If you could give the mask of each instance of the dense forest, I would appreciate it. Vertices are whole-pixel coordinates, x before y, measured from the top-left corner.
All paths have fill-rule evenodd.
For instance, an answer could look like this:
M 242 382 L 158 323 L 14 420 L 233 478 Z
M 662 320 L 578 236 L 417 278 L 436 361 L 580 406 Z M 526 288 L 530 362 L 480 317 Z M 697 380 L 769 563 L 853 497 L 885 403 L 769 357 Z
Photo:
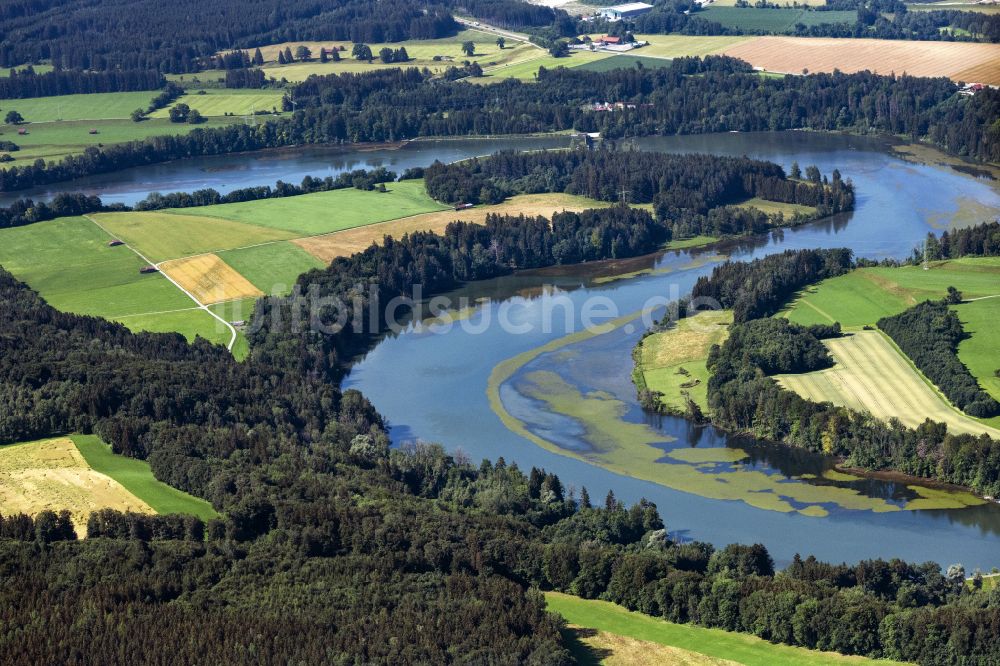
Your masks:
M 790 28 L 776 31 L 772 28 L 760 26 L 749 20 L 745 26 L 724 25 L 712 19 L 712 11 L 703 11 L 702 4 L 689 0 L 670 0 L 656 3 L 653 11 L 630 20 L 612 23 L 599 22 L 598 26 L 579 25 L 579 32 L 605 31 L 623 35 L 627 33 L 658 34 L 678 33 L 692 35 L 786 34 L 807 37 L 861 38 L 928 41 L 978 41 L 994 43 L 1000 41 L 1000 16 L 974 11 L 960 11 L 948 8 L 930 11 L 909 11 L 905 3 L 898 1 L 845 0 L 809 9 L 816 14 L 810 24 L 797 23 Z M 822 21 L 824 10 L 856 11 L 855 21 Z M 749 16 L 783 8 L 779 3 L 755 3 L 746 10 Z
M 961 301 L 961 294 L 952 288 L 946 300 L 936 301 L 925 301 L 897 315 L 880 319 L 877 324 L 899 347 L 906 355 L 945 395 L 957 407 L 973 417 L 986 418 L 1000 414 L 1000 404 L 979 386 L 978 382 L 958 357 L 958 344 L 966 337 L 957 314 L 947 306 Z
M 422 136 L 494 135 L 569 130 L 600 132 L 607 138 L 733 131 L 764 131 L 802 128 L 884 133 L 926 140 L 950 151 L 985 160 L 1000 160 L 1000 91 L 989 89 L 972 96 L 957 95 L 957 86 L 948 80 L 838 73 L 763 79 L 741 61 L 722 57 L 676 58 L 669 67 L 595 72 L 561 68 L 539 72 L 539 84 L 508 80 L 487 87 L 468 82 L 435 80 L 413 68 L 310 78 L 292 90 L 297 112 L 290 118 L 271 119 L 256 127 L 240 125 L 212 129 L 198 128 L 186 135 L 154 137 L 141 141 L 89 148 L 58 163 L 37 163 L 0 170 L 0 191 L 8 191 L 184 157 L 221 154 L 300 144 L 395 141 Z M 635 107 L 611 112 L 593 110 L 594 102 L 626 101 Z
M 359 0 L 258 0 L 252 3 L 229 0 L 174 0 L 167 11 L 159 0 L 60 0 L 14 0 L 0 5 L 0 21 L 5 27 L 4 41 L 0 42 L 0 68 L 48 60 L 61 69 L 149 69 L 177 73 L 197 71 L 218 52 L 297 40 L 337 40 L 369 43 L 434 38 L 455 34 L 459 27 L 442 3 L 419 5 L 398 0 L 385 0 L 375 3 Z
M 569 664 L 570 659 L 535 587 L 603 598 L 666 619 L 748 632 L 777 642 L 934 664 L 990 664 L 998 658 L 1000 593 L 968 589 L 962 569 L 875 560 L 836 566 L 801 557 L 779 573 L 764 547 L 674 542 L 655 506 L 644 500 L 628 509 L 610 493 L 595 507 L 586 489 L 565 488 L 557 476 L 538 469 L 526 474 L 501 460 L 473 465 L 430 444 L 390 451 L 382 419 L 359 393 L 339 390 L 299 365 L 299 339 L 256 351 L 246 363 L 236 363 L 224 348 L 170 334 L 132 334 L 119 324 L 57 312 L 6 273 L 0 270 L 1 400 L 12 408 L 0 415 L 0 442 L 94 429 L 121 453 L 148 459 L 159 478 L 211 500 L 224 518 L 208 521 L 99 512 L 88 523 L 88 539 L 78 542 L 58 513 L 0 519 L 1 614 L 20 631 L 0 634 L 0 649 L 10 663 L 54 663 L 80 660 L 146 662 L 164 645 L 173 660 L 221 663 L 378 661 L 446 663 L 470 659 L 493 663 Z M 399 247 L 353 257 L 354 272 L 382 283 L 392 275 L 378 258 L 396 255 Z M 307 276 L 336 278 L 339 270 Z

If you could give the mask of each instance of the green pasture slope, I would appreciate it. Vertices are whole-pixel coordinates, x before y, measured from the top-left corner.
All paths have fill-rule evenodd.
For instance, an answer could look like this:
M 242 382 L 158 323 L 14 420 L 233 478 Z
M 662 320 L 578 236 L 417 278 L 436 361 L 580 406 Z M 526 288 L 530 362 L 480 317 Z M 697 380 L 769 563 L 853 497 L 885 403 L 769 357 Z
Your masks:
M 298 196 L 165 211 L 171 214 L 221 218 L 287 232 L 300 237 L 318 235 L 429 212 L 448 209 L 428 196 L 421 180 L 410 180 L 385 184 L 388 192 L 366 191 L 349 188 Z
M 143 262 L 127 246 L 107 247 L 109 236 L 83 216 L 47 221 L 0 231 L 0 265 L 35 290 L 57 309 L 121 321 L 132 330 L 179 331 L 191 340 L 197 334 L 218 343 L 228 342 L 229 332 L 217 330 L 217 321 L 204 311 L 197 309 L 193 301 L 160 274 L 139 274 Z
M 640 640 L 678 648 L 751 666 L 843 666 L 849 664 L 882 664 L 887 666 L 899 663 L 810 650 L 772 643 L 750 635 L 689 625 L 674 624 L 660 619 L 629 611 L 613 603 L 597 600 L 587 600 L 556 592 L 546 592 L 545 596 L 549 610 L 562 616 L 572 625 L 599 630 Z
M 196 516 L 204 520 L 217 517 L 217 513 L 208 502 L 172 487 L 156 479 L 147 462 L 113 453 L 110 447 L 94 435 L 72 435 L 70 438 L 76 445 L 81 454 L 91 468 L 112 478 L 160 514 L 182 513 Z
M 964 302 L 951 307 L 959 316 L 969 337 L 959 344 L 958 355 L 983 388 L 996 398 L 1000 400 L 1000 377 L 995 376 L 1000 364 L 997 352 L 1000 347 L 1000 262 L 996 257 L 970 257 L 956 260 L 932 262 L 926 271 L 918 266 L 864 268 L 820 283 L 803 291 L 782 314 L 792 321 L 806 325 L 838 321 L 847 329 L 856 329 L 866 325 L 873 325 L 882 317 L 896 314 L 924 300 L 942 298 L 950 285 L 963 292 Z M 997 419 L 988 419 L 983 422 L 998 426 Z

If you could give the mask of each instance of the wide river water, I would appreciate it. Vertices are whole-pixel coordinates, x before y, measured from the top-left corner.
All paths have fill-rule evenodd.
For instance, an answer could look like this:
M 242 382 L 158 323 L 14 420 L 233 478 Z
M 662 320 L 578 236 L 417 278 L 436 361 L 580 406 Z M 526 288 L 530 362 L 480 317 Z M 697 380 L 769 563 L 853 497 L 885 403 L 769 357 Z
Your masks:
M 416 326 L 381 341 L 354 366 L 344 385 L 361 390 L 389 420 L 393 442 L 432 441 L 476 459 L 502 457 L 526 470 L 534 465 L 558 473 L 568 487 L 586 486 L 596 502 L 610 489 L 626 503 L 645 497 L 655 502 L 674 536 L 724 543 L 763 542 L 781 565 L 798 552 L 838 562 L 877 557 L 964 564 L 967 568 L 1000 566 L 1000 504 L 957 509 L 912 510 L 904 507 L 917 495 L 904 484 L 829 476 L 831 460 L 739 438 L 670 417 L 651 419 L 638 408 L 631 379 L 631 350 L 643 331 L 640 321 L 630 321 L 601 336 L 567 336 L 581 329 L 581 307 L 598 299 L 618 316 L 638 312 L 654 297 L 679 297 L 724 257 L 748 259 L 787 249 L 847 246 L 864 258 L 906 257 L 927 233 L 1000 215 L 1000 195 L 992 183 L 945 166 L 903 161 L 881 140 L 797 132 L 776 134 L 732 134 L 642 139 L 640 149 L 753 156 L 788 166 L 816 164 L 826 174 L 837 168 L 858 187 L 854 212 L 771 235 L 699 250 L 672 251 L 615 266 L 591 265 L 516 275 L 471 285 L 457 293 L 474 303 L 446 333 Z M 134 203 L 152 191 L 168 192 L 213 187 L 223 192 L 234 188 L 336 174 L 346 170 L 384 166 L 395 171 L 504 150 L 567 146 L 567 137 L 418 141 L 399 148 L 315 147 L 186 160 L 125 171 L 0 197 L 0 205 L 25 195 L 45 200 L 60 191 L 86 191 L 110 202 Z M 663 456 L 639 466 L 646 481 L 583 461 L 590 452 L 635 441 L 662 449 Z M 525 330 L 516 333 L 496 323 L 502 317 Z M 639 274 L 608 281 L 613 272 Z M 718 499 L 723 485 L 734 499 Z
M 394 443 L 417 440 L 439 442 L 452 451 L 460 449 L 473 460 L 502 457 L 526 470 L 533 465 L 557 472 L 567 486 L 586 487 L 597 501 L 610 489 L 625 502 L 645 497 L 657 504 L 672 534 L 716 543 L 762 542 L 781 565 L 797 552 L 835 561 L 900 556 L 912 561 L 961 562 L 968 568 L 1000 566 L 1000 506 L 992 503 L 960 509 L 906 510 L 915 493 L 904 484 L 829 476 L 830 460 L 725 435 L 711 428 L 695 428 L 678 418 L 651 419 L 638 408 L 631 379 L 631 351 L 643 330 L 637 321 L 600 336 L 566 337 L 581 329 L 582 308 L 596 297 L 606 297 L 618 316 L 644 309 L 651 297 L 683 295 L 724 256 L 747 259 L 791 248 L 848 247 L 864 258 L 906 257 L 927 233 L 1000 213 L 1000 196 L 989 182 L 943 166 L 903 161 L 880 142 L 860 138 L 799 133 L 751 135 L 735 134 L 645 139 L 642 149 L 754 156 L 783 164 L 818 165 L 825 174 L 836 168 L 857 186 L 857 206 L 853 213 L 771 235 L 703 250 L 671 251 L 617 269 L 647 273 L 610 281 L 591 266 L 512 276 L 469 286 L 458 292 L 476 305 L 446 332 L 417 327 L 383 340 L 355 365 L 344 386 L 360 389 L 389 420 Z M 660 448 L 666 456 L 640 464 L 644 481 L 562 453 L 581 455 L 631 441 Z M 490 386 L 491 372 L 506 361 L 499 386 Z M 525 332 L 514 333 L 497 324 L 502 316 Z M 571 307 L 553 309 L 554 301 Z

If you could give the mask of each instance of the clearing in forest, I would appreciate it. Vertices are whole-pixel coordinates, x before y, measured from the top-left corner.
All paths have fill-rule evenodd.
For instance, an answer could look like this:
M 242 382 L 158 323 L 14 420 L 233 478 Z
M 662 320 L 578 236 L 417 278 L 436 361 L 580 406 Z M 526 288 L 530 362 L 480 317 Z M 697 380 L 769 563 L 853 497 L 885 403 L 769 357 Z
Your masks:
M 165 262 L 159 268 L 194 296 L 201 304 L 209 304 L 264 295 L 264 293 L 215 254 L 206 254 Z
M 1000 430 L 983 424 L 959 412 L 937 391 L 927 381 L 904 355 L 879 331 L 865 329 L 841 338 L 823 340 L 835 361 L 834 367 L 810 373 L 774 376 L 781 386 L 815 402 L 828 402 L 865 412 L 882 419 L 898 418 L 907 427 L 916 427 L 929 418 L 936 422 L 944 422 L 951 432 L 979 435 L 985 432 L 994 438 L 1000 438 Z
M 818 666 L 837 666 L 875 664 L 894 666 L 897 662 L 818 651 L 772 643 L 751 635 L 706 628 L 689 624 L 677 624 L 626 609 L 616 604 L 599 600 L 589 600 L 557 592 L 545 592 L 548 610 L 558 613 L 571 625 L 577 639 L 570 642 L 579 663 L 595 663 L 603 657 L 614 661 L 600 663 L 636 664 L 659 663 L 701 665 L 735 663 L 747 666 L 788 666 L 806 664 Z M 670 652 L 657 654 L 660 659 L 651 660 L 648 655 L 635 651 L 633 641 L 671 648 Z M 597 630 L 596 645 L 591 641 L 593 630 Z
M 670 329 L 652 334 L 644 338 L 639 348 L 636 369 L 636 381 L 652 391 L 663 393 L 662 403 L 673 410 L 683 413 L 687 405 L 685 394 L 689 395 L 703 411 L 707 411 L 707 385 L 709 377 L 706 360 L 712 344 L 721 344 L 727 337 L 729 324 L 733 321 L 732 310 L 704 311 L 680 320 Z
M 92 511 L 108 508 L 124 511 L 155 513 L 152 508 L 111 477 L 92 469 L 71 439 L 65 437 L 0 447 L 0 512 L 7 514 L 25 513 L 33 516 L 44 510 L 70 510 L 78 536 L 85 536 L 87 519 Z
M 1000 84 L 1000 44 L 945 42 L 863 39 L 811 38 L 768 36 L 745 41 L 725 48 L 723 53 L 746 61 L 767 71 L 799 74 L 806 70 L 810 72 L 831 72 L 835 69 L 847 73 L 868 70 L 886 75 L 892 73 L 926 77 L 943 76 L 959 81 Z

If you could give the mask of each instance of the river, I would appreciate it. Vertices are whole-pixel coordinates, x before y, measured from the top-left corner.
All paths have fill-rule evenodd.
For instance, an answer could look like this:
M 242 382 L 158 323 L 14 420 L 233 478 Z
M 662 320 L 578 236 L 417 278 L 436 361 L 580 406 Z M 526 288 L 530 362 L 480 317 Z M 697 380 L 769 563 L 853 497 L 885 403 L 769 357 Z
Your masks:
M 615 316 L 637 312 L 654 296 L 680 296 L 724 257 L 748 259 L 791 248 L 849 247 L 865 258 L 906 257 L 927 233 L 1000 213 L 1000 196 L 990 182 L 944 166 L 903 161 L 882 140 L 803 133 L 732 134 L 644 139 L 640 149 L 753 156 L 783 164 L 817 165 L 826 174 L 837 168 L 858 187 L 854 212 L 764 237 L 701 250 L 672 251 L 617 267 L 636 276 L 609 281 L 589 266 L 522 274 L 470 285 L 456 293 L 476 304 L 445 332 L 417 326 L 382 341 L 355 365 L 344 386 L 361 390 L 390 421 L 392 442 L 433 441 L 476 460 L 501 456 L 526 470 L 535 465 L 558 473 L 566 486 L 586 486 L 596 502 L 611 488 L 619 499 L 631 502 L 643 497 L 656 502 L 672 535 L 720 544 L 763 542 L 781 565 L 798 552 L 834 561 L 897 557 L 987 569 L 1000 563 L 1000 506 L 992 503 L 959 509 L 906 509 L 915 492 L 902 483 L 822 476 L 833 464 L 828 459 L 727 435 L 712 428 L 696 428 L 672 416 L 652 419 L 638 408 L 631 379 L 631 350 L 644 328 L 634 321 L 600 336 L 568 336 L 580 330 L 584 304 L 605 296 Z M 614 472 L 563 453 L 585 455 L 611 440 L 637 438 L 661 448 L 666 455 L 648 466 L 665 481 L 657 484 Z M 490 376 L 500 366 L 508 367 L 489 402 Z M 497 324 L 501 317 L 525 331 L 514 333 Z M 697 464 L 685 466 L 667 458 L 672 452 Z
M 646 497 L 657 504 L 672 535 L 715 543 L 764 542 L 780 566 L 798 552 L 837 562 L 877 557 L 964 564 L 967 568 L 1000 566 L 1000 505 L 990 504 L 954 510 L 906 510 L 905 505 L 915 494 L 904 485 L 871 480 L 823 479 L 832 461 L 805 453 L 730 437 L 711 428 L 695 428 L 680 418 L 650 418 L 636 405 L 630 353 L 643 328 L 632 320 L 601 336 L 566 337 L 580 328 L 582 305 L 601 297 L 619 316 L 637 312 L 654 296 L 680 296 L 724 257 L 747 259 L 786 249 L 847 246 L 865 258 L 906 257 L 927 233 L 1000 215 L 1000 197 L 994 183 L 943 165 L 904 161 L 882 140 L 791 131 L 778 134 L 731 134 L 643 139 L 636 144 L 641 149 L 753 156 L 788 166 L 816 164 L 826 174 L 837 168 L 857 186 L 857 208 L 851 213 L 763 237 L 739 240 L 703 250 L 671 251 L 614 266 L 588 265 L 516 275 L 469 285 L 455 294 L 475 304 L 461 315 L 467 325 L 432 334 L 419 325 L 381 341 L 355 365 L 343 385 L 363 391 L 389 421 L 393 442 L 432 441 L 476 459 L 502 457 L 526 470 L 535 465 L 558 473 L 566 486 L 586 487 L 596 502 L 610 489 L 626 503 Z M 238 188 L 381 166 L 397 171 L 509 149 L 532 149 L 567 146 L 567 136 L 417 141 L 398 147 L 310 147 L 186 160 L 128 170 L 1 196 L 0 205 L 25 195 L 44 200 L 63 190 L 100 195 L 105 202 L 133 204 L 152 191 L 169 192 L 211 187 L 223 192 Z M 596 437 L 647 438 L 665 454 L 647 467 L 664 473 L 665 484 L 639 480 L 569 456 L 593 449 Z M 737 499 L 714 499 L 705 487 L 740 479 Z M 759 507 L 757 486 L 766 487 L 770 503 L 785 504 L 785 511 Z M 517 335 L 494 324 L 501 315 L 527 330 Z M 490 378 L 500 366 L 510 370 L 491 388 Z M 690 455 L 697 452 L 685 467 L 669 455 Z M 608 281 L 608 273 L 636 273 L 631 277 Z M 553 302 L 566 307 L 550 318 Z M 566 405 L 583 406 L 574 415 Z

